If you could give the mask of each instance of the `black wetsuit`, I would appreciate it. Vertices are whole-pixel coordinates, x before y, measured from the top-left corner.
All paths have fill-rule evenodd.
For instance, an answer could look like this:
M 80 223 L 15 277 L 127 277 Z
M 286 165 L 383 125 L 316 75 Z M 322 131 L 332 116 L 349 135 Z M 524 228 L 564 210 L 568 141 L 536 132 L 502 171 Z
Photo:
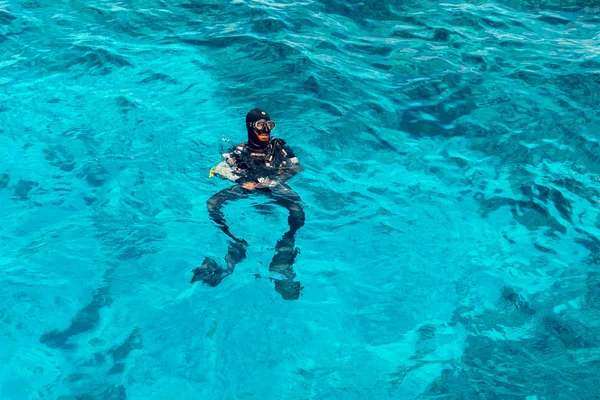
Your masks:
M 230 152 L 223 155 L 224 160 L 213 170 L 215 174 L 236 182 L 235 186 L 222 190 L 211 197 L 207 203 L 210 218 L 216 223 L 223 232 L 233 240 L 229 247 L 226 257 L 227 269 L 220 268 L 214 260 L 207 258 L 201 267 L 195 269 L 191 283 L 200 280 L 211 286 L 217 286 L 224 277 L 232 273 L 236 264 L 242 261 L 246 255 L 247 242 L 233 235 L 226 223 L 222 209 L 227 202 L 245 198 L 253 194 L 264 195 L 272 199 L 275 203 L 289 210 L 288 224 L 290 228 L 276 244 L 276 252 L 269 266 L 269 271 L 278 273 L 283 279 L 275 279 L 275 289 L 286 299 L 298 299 L 301 289 L 300 282 L 294 282 L 296 275 L 292 267 L 298 251 L 295 247 L 295 233 L 305 224 L 305 217 L 300 197 L 285 182 L 297 173 L 300 168 L 292 149 L 287 146 L 283 140 L 272 137 L 265 149 L 251 149 L 246 142 L 235 147 Z M 260 182 L 255 189 L 249 190 L 242 187 L 245 182 Z

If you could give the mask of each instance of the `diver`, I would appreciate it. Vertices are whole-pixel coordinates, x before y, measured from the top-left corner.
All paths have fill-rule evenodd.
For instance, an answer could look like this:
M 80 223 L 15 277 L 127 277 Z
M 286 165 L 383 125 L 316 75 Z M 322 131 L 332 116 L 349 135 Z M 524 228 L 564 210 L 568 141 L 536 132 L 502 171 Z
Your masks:
M 289 229 L 277 243 L 275 249 L 275 254 L 269 266 L 269 271 L 280 275 L 282 279 L 275 279 L 275 289 L 287 300 L 298 300 L 302 288 L 299 282 L 294 281 L 296 275 L 292 267 L 299 250 L 295 249 L 295 233 L 305 224 L 305 216 L 299 196 L 286 182 L 302 169 L 293 151 L 284 140 L 271 136 L 271 131 L 275 128 L 275 124 L 266 112 L 260 109 L 253 109 L 246 115 L 247 142 L 234 146 L 229 153 L 223 154 L 223 160 L 211 171 L 210 176 L 215 175 L 233 181 L 237 184 L 218 192 L 207 201 L 209 216 L 232 241 L 225 256 L 226 268 L 222 268 L 212 259 L 207 256 L 201 267 L 194 268 L 191 283 L 201 281 L 210 286 L 217 286 L 223 278 L 233 273 L 235 266 L 245 258 L 248 244 L 245 240 L 232 234 L 225 220 L 222 210 L 225 203 L 246 198 L 250 195 L 259 194 L 267 196 L 276 204 L 286 208 L 289 212 L 288 223 Z

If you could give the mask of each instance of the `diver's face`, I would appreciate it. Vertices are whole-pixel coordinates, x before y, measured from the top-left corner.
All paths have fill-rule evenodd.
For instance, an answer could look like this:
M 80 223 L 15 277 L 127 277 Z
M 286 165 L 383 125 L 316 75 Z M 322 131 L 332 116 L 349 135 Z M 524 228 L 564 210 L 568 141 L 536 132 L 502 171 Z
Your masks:
M 254 132 L 258 139 L 262 142 L 268 142 L 270 138 L 270 132 L 268 131 L 262 132 L 255 129 Z

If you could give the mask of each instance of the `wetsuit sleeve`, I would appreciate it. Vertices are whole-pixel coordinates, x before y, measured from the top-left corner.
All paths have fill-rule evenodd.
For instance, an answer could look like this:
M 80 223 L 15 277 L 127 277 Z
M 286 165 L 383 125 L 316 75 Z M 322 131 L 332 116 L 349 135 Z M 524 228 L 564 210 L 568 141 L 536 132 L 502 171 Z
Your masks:
M 222 155 L 223 159 L 214 169 L 215 174 L 225 179 L 228 179 L 237 183 L 242 183 L 247 180 L 246 178 L 247 172 L 241 160 L 241 151 L 238 146 L 230 152 Z
M 235 182 L 236 181 L 240 178 L 240 176 L 233 173 L 233 170 L 231 166 L 224 160 L 219 163 L 213 170 L 214 174 L 222 178 L 230 180 Z
M 279 170 L 279 181 L 284 182 L 288 180 L 296 174 L 302 169 L 299 163 L 298 159 L 292 149 L 288 146 L 284 146 L 282 150 L 283 154 L 283 162 Z

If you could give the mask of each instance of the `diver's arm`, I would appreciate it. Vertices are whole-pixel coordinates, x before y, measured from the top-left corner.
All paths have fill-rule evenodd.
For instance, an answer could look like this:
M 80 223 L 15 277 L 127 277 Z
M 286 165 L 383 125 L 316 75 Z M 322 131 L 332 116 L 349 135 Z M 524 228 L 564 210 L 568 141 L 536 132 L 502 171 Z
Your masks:
M 258 185 L 255 186 L 258 188 L 271 188 L 276 186 L 285 182 L 291 178 L 303 169 L 297 162 L 286 166 L 281 166 L 277 173 L 271 174 L 265 177 L 261 177 L 257 179 Z
M 290 179 L 303 169 L 299 163 L 298 159 L 288 147 L 287 149 L 287 153 L 290 157 L 287 158 L 283 165 L 280 169 L 278 173 L 278 179 L 280 182 L 284 182 Z
M 267 188 L 275 186 L 280 183 L 284 183 L 302 170 L 302 168 L 296 156 L 291 148 L 285 145 L 285 142 L 281 141 L 283 146 L 280 149 L 283 159 L 278 168 L 273 170 L 266 176 L 258 179 L 259 187 Z
M 240 176 L 235 174 L 232 169 L 230 165 L 225 161 L 221 161 L 213 170 L 214 174 L 222 178 L 230 180 L 235 182 L 240 179 Z
M 249 178 L 246 169 L 241 161 L 241 151 L 239 146 L 229 153 L 222 154 L 223 160 L 211 171 L 215 174 L 221 177 L 232 181 L 240 185 L 254 180 Z

